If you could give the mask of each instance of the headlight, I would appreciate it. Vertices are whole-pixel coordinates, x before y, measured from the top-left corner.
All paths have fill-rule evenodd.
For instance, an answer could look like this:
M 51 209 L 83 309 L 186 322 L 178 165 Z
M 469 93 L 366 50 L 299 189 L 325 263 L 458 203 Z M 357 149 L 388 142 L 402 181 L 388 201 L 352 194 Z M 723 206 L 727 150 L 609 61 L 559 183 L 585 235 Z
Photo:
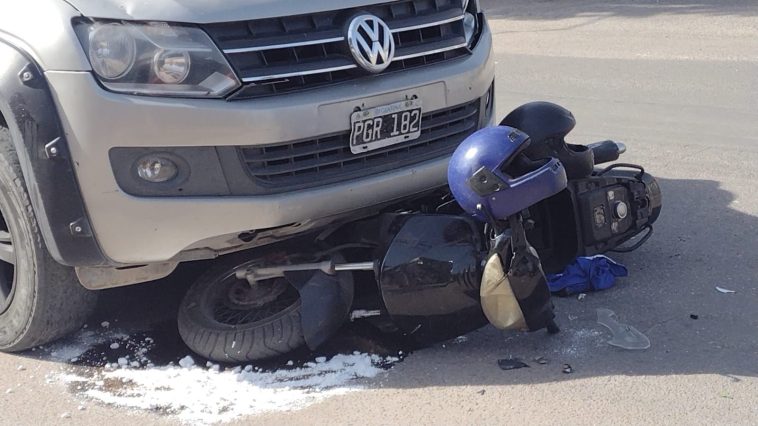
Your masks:
M 116 24 L 107 24 L 98 27 L 91 32 L 88 52 L 92 67 L 102 78 L 110 80 L 124 76 L 131 68 L 135 61 L 135 40 L 124 27 Z
M 222 97 L 239 87 L 240 83 L 231 67 L 216 46 L 202 30 L 194 27 L 160 23 L 94 22 L 76 23 L 76 29 L 94 72 L 104 87 L 114 92 L 149 95 L 192 97 Z
M 464 0 L 463 6 L 464 10 L 464 17 L 463 21 L 464 29 L 464 36 L 469 48 L 473 48 L 477 41 L 480 31 L 480 22 L 481 16 L 478 0 Z
M 464 33 L 466 41 L 469 46 L 472 46 L 472 43 L 477 31 L 477 20 L 476 16 L 468 12 L 464 13 L 463 25 L 464 23 Z

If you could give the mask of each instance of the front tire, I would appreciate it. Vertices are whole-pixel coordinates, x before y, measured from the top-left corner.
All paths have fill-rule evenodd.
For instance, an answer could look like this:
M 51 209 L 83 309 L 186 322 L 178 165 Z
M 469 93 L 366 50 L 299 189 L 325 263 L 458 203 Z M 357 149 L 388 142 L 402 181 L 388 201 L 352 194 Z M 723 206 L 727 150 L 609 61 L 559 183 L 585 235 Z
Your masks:
M 96 294 L 83 288 L 80 284 L 73 269 L 59 264 L 49 255 L 39 229 L 22 174 L 20 165 L 8 129 L 0 127 L 0 350 L 8 352 L 24 350 L 59 338 L 79 328 L 91 313 L 96 303 Z
M 181 337 L 191 350 L 209 359 L 221 362 L 244 362 L 260 360 L 285 354 L 305 345 L 305 340 L 301 324 L 301 303 L 298 291 L 283 279 L 274 279 L 261 282 L 253 288 L 246 281 L 237 279 L 234 272 L 237 267 L 247 266 L 256 262 L 243 252 L 222 259 L 191 286 L 181 303 L 178 316 L 178 326 Z

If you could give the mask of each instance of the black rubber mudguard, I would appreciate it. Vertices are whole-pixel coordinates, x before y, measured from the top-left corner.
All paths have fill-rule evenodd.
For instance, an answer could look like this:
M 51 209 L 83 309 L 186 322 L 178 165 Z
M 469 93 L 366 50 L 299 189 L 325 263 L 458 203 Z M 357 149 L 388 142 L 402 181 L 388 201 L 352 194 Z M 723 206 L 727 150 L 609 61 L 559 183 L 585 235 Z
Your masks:
M 353 277 L 351 272 L 339 272 L 334 275 L 329 275 L 321 271 L 295 271 L 284 273 L 286 279 L 298 290 L 301 300 L 301 323 L 304 336 L 307 346 L 312 350 L 317 348 L 332 336 L 343 324 L 347 318 L 353 301 L 354 289 Z

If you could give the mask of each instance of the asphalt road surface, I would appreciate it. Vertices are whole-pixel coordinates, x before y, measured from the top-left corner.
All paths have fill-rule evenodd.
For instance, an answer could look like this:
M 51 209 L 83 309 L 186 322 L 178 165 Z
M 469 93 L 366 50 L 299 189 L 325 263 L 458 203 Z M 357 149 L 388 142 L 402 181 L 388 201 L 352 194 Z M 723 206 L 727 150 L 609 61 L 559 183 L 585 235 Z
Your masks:
M 483 0 L 494 32 L 497 67 L 497 108 L 500 115 L 529 100 L 550 100 L 573 110 L 579 124 L 571 136 L 573 142 L 589 142 L 611 138 L 626 142 L 629 150 L 623 160 L 642 164 L 659 179 L 664 195 L 664 209 L 653 237 L 640 251 L 614 257 L 628 266 L 631 275 L 606 292 L 556 300 L 557 318 L 564 331 L 558 335 L 505 333 L 488 326 L 457 341 L 419 350 L 376 377 L 357 381 L 366 389 L 331 397 L 297 411 L 267 413 L 235 419 L 244 424 L 587 424 L 758 424 L 758 163 L 758 4 L 752 1 L 718 0 L 684 2 L 631 0 L 619 2 L 586 0 L 545 1 Z M 72 365 L 32 352 L 20 355 L 0 355 L 0 378 L 9 391 L 0 392 L 1 424 L 87 424 L 178 423 L 177 417 L 162 413 L 120 408 L 92 402 L 51 378 Z M 157 339 L 176 340 L 172 322 L 178 296 L 200 266 L 158 283 L 105 293 L 94 326 L 105 318 L 125 329 L 154 328 Z M 596 323 L 596 308 L 608 308 L 649 337 L 652 346 L 647 351 L 626 351 L 607 345 L 609 333 Z M 529 361 L 531 368 L 501 371 L 495 361 L 510 356 Z M 163 359 L 177 359 L 187 353 L 179 343 L 163 343 Z M 540 355 L 550 361 L 545 366 L 531 361 Z M 561 373 L 565 362 L 572 366 L 573 374 Z M 732 294 L 719 293 L 716 286 L 736 291 Z

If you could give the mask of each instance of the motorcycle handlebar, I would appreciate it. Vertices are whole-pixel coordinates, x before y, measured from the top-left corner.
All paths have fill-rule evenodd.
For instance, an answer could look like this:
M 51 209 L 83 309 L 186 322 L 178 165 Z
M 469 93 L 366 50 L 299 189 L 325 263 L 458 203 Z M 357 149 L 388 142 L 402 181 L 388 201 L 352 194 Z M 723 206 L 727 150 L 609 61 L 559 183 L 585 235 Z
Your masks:
M 618 159 L 620 155 L 626 151 L 626 147 L 623 143 L 607 140 L 590 144 L 587 146 L 593 151 L 594 163 L 596 165 L 614 161 Z

